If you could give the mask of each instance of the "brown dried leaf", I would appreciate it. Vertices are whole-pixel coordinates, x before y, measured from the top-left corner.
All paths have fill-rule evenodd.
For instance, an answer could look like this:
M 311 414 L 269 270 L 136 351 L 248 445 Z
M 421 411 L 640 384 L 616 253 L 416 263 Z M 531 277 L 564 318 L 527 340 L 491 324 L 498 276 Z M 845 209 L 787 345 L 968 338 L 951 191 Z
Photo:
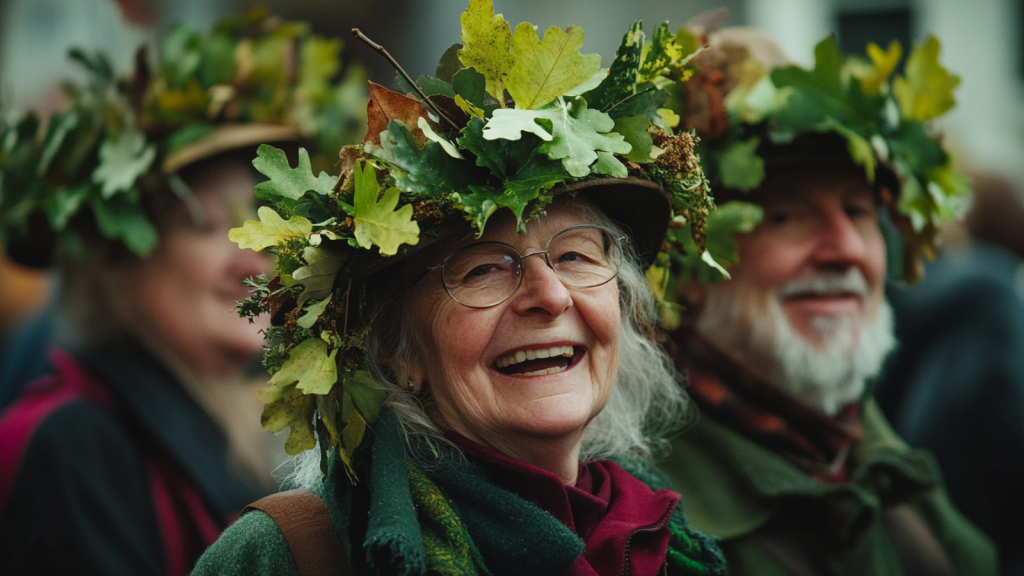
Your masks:
M 386 131 L 391 120 L 401 121 L 413 134 L 416 144 L 421 147 L 427 142 L 426 136 L 418 126 L 418 118 L 424 117 L 434 130 L 440 130 L 440 125 L 429 118 L 428 111 L 418 100 L 389 90 L 378 84 L 369 81 L 370 98 L 367 108 L 368 131 L 363 143 L 370 142 L 380 147 L 380 133 Z

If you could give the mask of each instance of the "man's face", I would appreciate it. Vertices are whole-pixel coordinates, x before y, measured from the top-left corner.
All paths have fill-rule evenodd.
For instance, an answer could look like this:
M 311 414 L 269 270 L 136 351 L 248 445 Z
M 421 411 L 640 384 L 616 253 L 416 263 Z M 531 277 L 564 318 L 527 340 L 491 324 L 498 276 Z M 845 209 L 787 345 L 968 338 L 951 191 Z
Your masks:
M 698 321 L 698 331 L 749 370 L 815 406 L 831 413 L 838 404 L 853 400 L 863 387 L 863 380 L 876 373 L 892 344 L 890 311 L 884 299 L 885 247 L 878 221 L 874 193 L 859 167 L 826 165 L 796 168 L 771 175 L 751 199 L 764 206 L 764 219 L 751 233 L 735 235 L 741 263 L 730 270 L 732 280 L 719 285 L 705 286 L 705 302 Z
M 786 318 L 799 335 L 812 345 L 823 345 L 823 334 L 815 327 L 822 322 L 817 319 L 843 316 L 864 319 L 876 317 L 884 299 L 885 245 L 878 221 L 874 194 L 860 169 L 851 166 L 843 168 L 829 167 L 805 168 L 795 175 L 779 176 L 767 179 L 759 194 L 764 211 L 764 219 L 752 233 L 736 235 L 741 263 L 731 271 L 732 281 L 737 290 L 752 298 L 765 300 L 778 298 Z M 855 290 L 843 288 L 822 291 L 803 289 L 799 285 L 829 275 L 862 276 L 866 291 L 860 294 Z

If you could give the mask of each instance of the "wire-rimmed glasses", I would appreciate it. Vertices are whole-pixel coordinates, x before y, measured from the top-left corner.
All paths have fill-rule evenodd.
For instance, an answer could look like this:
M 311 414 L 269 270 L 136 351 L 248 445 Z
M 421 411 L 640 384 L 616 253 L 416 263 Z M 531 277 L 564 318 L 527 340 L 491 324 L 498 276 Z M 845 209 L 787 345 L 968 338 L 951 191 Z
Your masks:
M 522 283 L 525 258 L 542 254 L 547 265 L 566 287 L 585 288 L 600 286 L 615 278 L 620 268 L 623 256 L 622 243 L 625 238 L 602 226 L 585 224 L 568 228 L 554 235 L 548 242 L 545 250 L 522 254 L 510 244 L 494 241 L 474 243 L 454 251 L 432 270 L 440 270 L 442 282 L 448 295 L 458 303 L 471 308 L 487 308 L 500 304 L 512 296 Z

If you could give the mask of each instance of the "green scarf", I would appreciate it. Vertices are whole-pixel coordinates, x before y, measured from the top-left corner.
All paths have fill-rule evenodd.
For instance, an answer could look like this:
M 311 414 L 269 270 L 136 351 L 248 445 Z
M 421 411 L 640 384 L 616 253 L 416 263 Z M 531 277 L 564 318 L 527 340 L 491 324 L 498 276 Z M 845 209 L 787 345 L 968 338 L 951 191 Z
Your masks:
M 565 573 L 584 549 L 584 542 L 569 528 L 534 504 L 488 480 L 481 469 L 448 445 L 436 445 L 436 452 L 424 446 L 408 451 L 396 417 L 385 409 L 374 428 L 371 442 L 364 442 L 354 456 L 353 465 L 363 482 L 353 487 L 344 475 L 343 467 L 333 458 L 327 481 L 341 514 L 338 523 L 355 572 L 393 573 L 399 576 L 430 573 L 445 576 L 510 573 L 558 576 Z M 713 540 L 688 528 L 678 506 L 670 524 L 671 536 L 667 560 L 670 573 L 700 576 L 723 573 L 725 565 Z M 627 469 L 650 486 L 662 487 L 667 484 L 650 473 L 638 474 Z M 352 519 L 370 517 L 364 527 Z

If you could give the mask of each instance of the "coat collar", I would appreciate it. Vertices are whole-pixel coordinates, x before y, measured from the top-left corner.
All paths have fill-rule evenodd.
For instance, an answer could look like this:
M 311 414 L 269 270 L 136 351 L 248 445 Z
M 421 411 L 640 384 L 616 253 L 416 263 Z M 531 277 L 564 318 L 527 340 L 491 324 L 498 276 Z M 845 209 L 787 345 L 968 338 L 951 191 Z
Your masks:
M 750 533 L 766 523 L 780 510 L 784 497 L 823 500 L 835 520 L 834 527 L 840 537 L 865 525 L 865 520 L 879 511 L 882 502 L 900 501 L 937 485 L 935 465 L 926 453 L 910 449 L 892 430 L 874 401 L 868 398 L 862 411 L 863 439 L 852 449 L 850 481 L 840 484 L 827 484 L 816 481 L 784 457 L 764 448 L 706 414 L 695 427 L 673 442 L 672 458 L 661 464 L 675 488 L 681 493 L 690 523 L 696 529 L 724 539 L 731 539 Z
M 173 374 L 140 345 L 127 339 L 118 339 L 73 352 L 74 357 L 121 399 L 133 426 L 137 425 L 155 440 L 185 472 L 196 485 L 217 517 L 226 521 L 234 518 L 245 505 L 262 496 L 257 490 L 242 481 L 228 466 L 228 441 L 222 430 L 188 393 Z

